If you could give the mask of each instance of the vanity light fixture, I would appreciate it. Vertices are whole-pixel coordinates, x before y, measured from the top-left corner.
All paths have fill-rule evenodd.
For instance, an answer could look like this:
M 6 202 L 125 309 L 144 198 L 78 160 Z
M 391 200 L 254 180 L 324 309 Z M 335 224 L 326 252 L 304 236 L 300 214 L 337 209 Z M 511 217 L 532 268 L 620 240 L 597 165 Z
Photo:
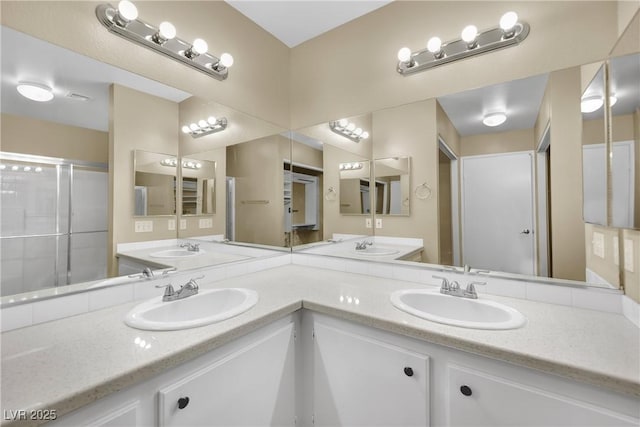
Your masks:
M 21 167 L 17 165 L 12 165 L 10 169 L 15 172 L 21 171 L 26 172 L 31 172 L 40 173 L 43 171 L 42 167 L 38 167 L 26 166 Z M 0 170 L 5 170 L 7 169 L 7 165 L 3 164 L 0 165 Z
M 341 119 L 339 120 L 330 122 L 329 124 L 330 128 L 333 132 L 345 137 L 357 143 L 364 139 L 366 139 L 369 137 L 369 133 L 359 128 L 353 123 L 349 122 L 345 119 Z
M 358 170 L 363 168 L 363 163 L 359 162 L 354 162 L 352 163 L 340 163 L 339 168 L 341 171 L 344 170 Z
M 484 116 L 483 120 L 483 124 L 486 126 L 490 127 L 494 127 L 498 126 L 502 124 L 506 121 L 507 117 L 505 113 L 501 112 L 494 112 L 496 113 L 491 113 Z
M 182 167 L 184 168 L 197 170 L 201 168 L 202 164 L 198 162 L 190 160 L 188 161 L 183 161 L 182 163 Z M 168 159 L 164 159 L 159 163 L 163 166 L 171 167 L 175 167 L 179 164 L 176 158 L 166 158 Z
M 24 97 L 30 100 L 38 102 L 46 102 L 51 100 L 55 97 L 51 88 L 43 84 L 30 82 L 26 82 L 20 81 L 16 87 L 18 92 Z
M 193 138 L 197 138 L 222 131 L 226 129 L 228 124 L 227 119 L 223 117 L 224 118 L 217 119 L 211 115 L 207 120 L 202 119 L 189 125 L 184 125 L 182 128 L 182 132 L 186 134 L 190 134 Z
M 398 53 L 397 71 L 403 75 L 408 75 L 462 59 L 519 44 L 527 37 L 530 31 L 529 25 L 525 22 L 518 21 L 518 15 L 514 12 L 506 12 L 500 20 L 499 26 L 479 32 L 476 26 L 470 24 L 464 28 L 461 34 L 461 38 L 444 43 L 437 37 L 430 38 L 425 49 L 413 52 L 407 47 L 401 48 Z
M 109 4 L 103 4 L 96 7 L 96 17 L 109 31 L 130 41 L 160 53 L 219 80 L 225 80 L 228 76 L 228 68 L 233 65 L 233 57 L 227 53 L 223 53 L 219 58 L 208 53 L 208 46 L 205 40 L 198 38 L 191 43 L 176 37 L 176 29 L 174 25 L 167 21 L 162 22 L 156 27 L 139 19 L 137 8 L 131 1 L 123 0 L 118 3 L 117 9 Z

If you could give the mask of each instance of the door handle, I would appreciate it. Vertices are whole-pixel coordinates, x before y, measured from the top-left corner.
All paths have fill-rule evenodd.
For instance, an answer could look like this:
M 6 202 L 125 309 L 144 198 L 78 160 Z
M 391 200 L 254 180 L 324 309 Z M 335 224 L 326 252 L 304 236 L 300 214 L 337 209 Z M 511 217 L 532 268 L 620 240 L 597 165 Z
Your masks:
M 520 234 L 524 234 L 527 235 L 531 233 L 532 232 L 528 229 L 524 229 Z

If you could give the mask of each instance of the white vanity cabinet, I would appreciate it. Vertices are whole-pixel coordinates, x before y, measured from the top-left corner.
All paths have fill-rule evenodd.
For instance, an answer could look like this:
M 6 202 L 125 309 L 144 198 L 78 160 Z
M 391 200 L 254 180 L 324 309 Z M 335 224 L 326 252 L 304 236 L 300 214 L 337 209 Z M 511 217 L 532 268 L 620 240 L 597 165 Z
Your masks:
M 313 327 L 313 421 L 316 426 L 421 426 L 429 425 L 429 357 L 391 344 L 368 337 L 351 333 L 316 321 Z

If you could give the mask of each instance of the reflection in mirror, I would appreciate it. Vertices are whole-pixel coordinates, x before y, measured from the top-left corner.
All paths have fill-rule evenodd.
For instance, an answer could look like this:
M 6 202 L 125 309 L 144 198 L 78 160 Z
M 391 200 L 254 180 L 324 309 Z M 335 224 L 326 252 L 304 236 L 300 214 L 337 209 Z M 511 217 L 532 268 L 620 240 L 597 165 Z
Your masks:
M 177 160 L 175 156 L 138 150 L 134 150 L 134 216 L 143 216 L 175 215 L 176 209 Z
M 596 74 L 590 82 L 581 97 L 583 168 L 583 211 L 584 221 L 592 224 L 607 225 L 607 193 L 605 139 L 606 134 L 604 120 L 604 78 L 604 66 L 600 66 Z
M 640 228 L 640 165 L 640 53 L 612 58 L 610 62 L 610 78 L 609 83 L 612 135 L 612 153 L 613 157 L 611 173 L 612 177 L 611 190 L 612 216 L 610 225 L 621 228 Z
M 317 227 L 292 227 L 292 246 L 298 246 L 335 238 L 339 235 L 348 235 L 365 236 L 372 235 L 372 228 L 367 228 L 366 219 L 371 220 L 371 199 L 366 191 L 369 181 L 373 139 L 371 113 L 316 125 L 290 132 L 292 146 L 293 172 L 317 178 L 318 186 L 317 209 L 318 214 Z M 307 216 L 307 185 L 293 185 L 293 213 L 298 215 L 300 222 L 303 211 Z M 359 138 L 350 138 L 339 131 L 341 120 L 345 130 L 353 126 L 353 132 L 359 133 Z M 344 179 L 352 179 L 349 185 Z
M 410 175 L 410 157 L 393 157 L 384 159 L 377 159 L 374 161 L 375 185 L 375 197 L 376 215 L 401 215 L 408 216 L 410 213 L 410 194 L 411 190 Z
M 193 158 L 182 158 L 180 166 L 181 168 L 181 182 L 182 216 L 192 215 L 215 214 L 216 205 L 215 184 L 215 177 L 216 161 L 202 160 Z
M 340 184 L 339 190 L 340 198 L 340 214 L 345 215 L 370 215 L 373 197 L 370 181 L 370 162 L 367 160 L 361 160 L 347 161 L 339 164 Z

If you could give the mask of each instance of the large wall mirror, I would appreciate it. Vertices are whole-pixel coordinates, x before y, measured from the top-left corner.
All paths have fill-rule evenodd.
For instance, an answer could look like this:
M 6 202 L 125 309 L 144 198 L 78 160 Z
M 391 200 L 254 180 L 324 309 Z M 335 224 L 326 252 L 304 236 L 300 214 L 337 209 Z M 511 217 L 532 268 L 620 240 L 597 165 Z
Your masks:
M 175 156 L 141 150 L 134 150 L 134 177 L 133 181 L 134 185 L 133 191 L 134 197 L 134 216 L 150 216 L 175 215 L 176 211 L 177 160 Z
M 410 175 L 410 157 L 393 157 L 382 159 L 375 159 L 374 164 L 375 202 L 375 211 L 376 215 L 401 215 L 408 216 L 410 213 L 411 188 Z

